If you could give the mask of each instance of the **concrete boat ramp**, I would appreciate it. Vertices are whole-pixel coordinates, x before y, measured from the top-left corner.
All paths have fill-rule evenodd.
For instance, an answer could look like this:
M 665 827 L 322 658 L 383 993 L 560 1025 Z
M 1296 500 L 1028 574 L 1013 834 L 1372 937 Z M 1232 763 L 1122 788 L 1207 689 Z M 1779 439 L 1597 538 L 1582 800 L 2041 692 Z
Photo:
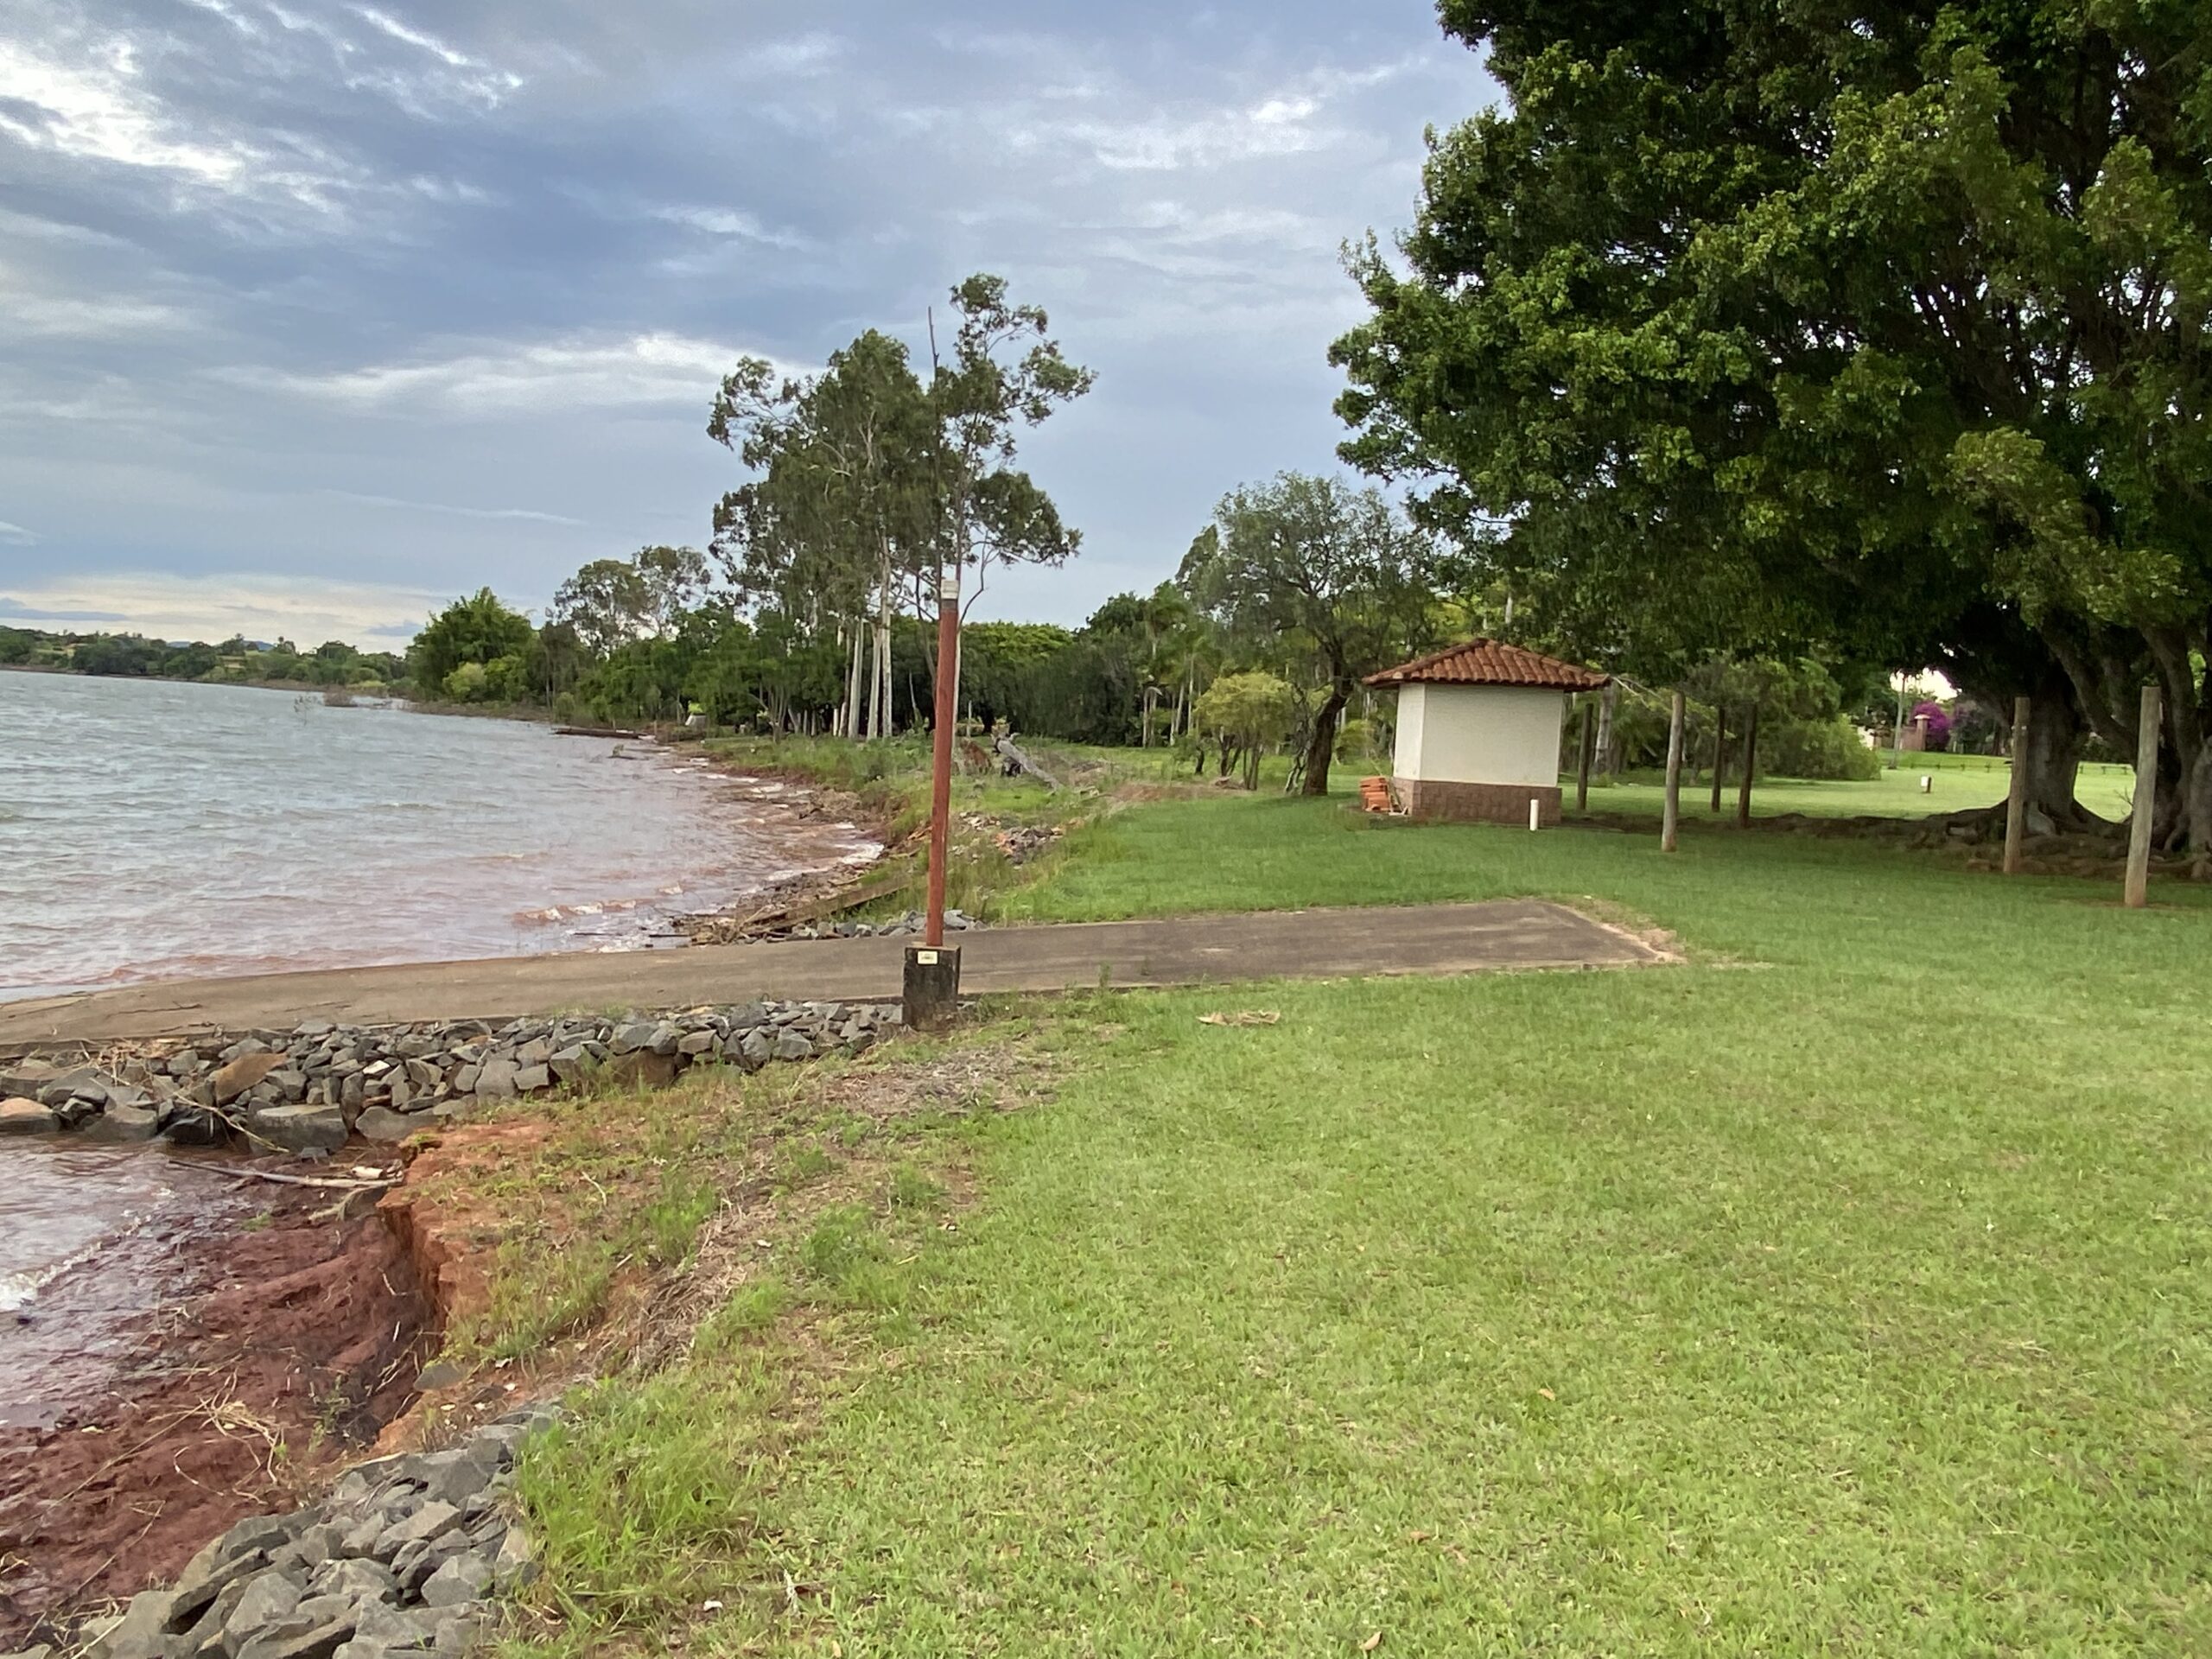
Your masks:
M 773 999 L 842 1001 L 896 1001 L 907 939 L 868 938 L 710 946 L 656 951 L 555 955 L 162 982 L 0 1005 L 0 1055 L 44 1046 L 244 1030 L 289 1030 L 308 1020 L 368 1026 L 472 1019 L 499 1020 L 582 1010 L 683 1007 Z M 1238 980 L 1329 978 L 1642 965 L 1668 959 L 1633 936 L 1554 903 L 1522 899 L 1455 905 L 1268 912 L 981 929 L 951 936 L 963 949 L 963 990 L 972 994 L 1165 987 Z

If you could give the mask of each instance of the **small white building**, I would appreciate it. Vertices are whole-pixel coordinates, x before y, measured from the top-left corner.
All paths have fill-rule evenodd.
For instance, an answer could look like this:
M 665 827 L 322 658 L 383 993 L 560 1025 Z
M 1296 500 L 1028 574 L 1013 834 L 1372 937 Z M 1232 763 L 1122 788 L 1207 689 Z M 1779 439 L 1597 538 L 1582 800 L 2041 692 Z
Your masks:
M 1562 723 L 1569 696 L 1605 687 L 1610 677 L 1510 645 L 1479 638 L 1368 677 L 1366 685 L 1398 690 L 1392 787 L 1399 804 L 1414 818 L 1529 823 L 1532 800 L 1543 823 L 1555 824 L 1560 817 L 1560 760 Z

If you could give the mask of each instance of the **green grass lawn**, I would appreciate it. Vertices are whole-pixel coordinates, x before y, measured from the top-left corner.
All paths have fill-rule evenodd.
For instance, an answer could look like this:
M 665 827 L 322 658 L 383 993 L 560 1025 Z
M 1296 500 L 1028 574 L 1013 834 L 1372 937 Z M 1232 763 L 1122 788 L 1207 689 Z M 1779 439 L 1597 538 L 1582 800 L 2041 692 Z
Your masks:
M 1646 835 L 1414 825 L 1269 797 L 1161 803 L 1094 824 L 1018 908 L 1036 918 L 1546 893 L 1630 909 L 1680 937 L 1687 964 L 1634 971 L 1248 987 L 1013 1005 L 972 1040 L 1030 1044 L 1058 1077 L 1051 1103 L 964 1124 L 952 1139 L 973 1202 L 951 1225 L 917 1229 L 887 1202 L 867 1299 L 838 1300 L 839 1254 L 791 1258 L 793 1284 L 823 1299 L 804 1349 L 763 1336 L 748 1363 L 720 1351 L 670 1377 L 607 1389 L 532 1488 L 552 1510 L 668 1517 L 640 1548 L 683 1560 L 686 1603 L 628 1615 L 639 1648 L 861 1655 L 2152 1653 L 2212 1652 L 2204 1541 L 2212 1533 L 2212 1030 L 2203 1015 L 2208 894 L 2161 884 L 2151 912 L 2123 912 L 2102 885 L 1976 876 L 1923 855 L 1847 842 L 1691 832 L 1671 859 Z M 637 1568 L 575 1558 L 555 1567 L 588 1606 Z M 656 1509 L 656 1458 L 673 1446 L 694 1500 Z M 1276 1010 L 1279 1025 L 1223 1030 L 1197 1018 L 1221 1007 Z
M 1871 816 L 1904 817 L 1993 806 L 2006 799 L 2010 768 L 1999 759 L 1974 755 L 1908 754 L 1901 769 L 1884 770 L 1874 780 L 1827 781 L 1762 778 L 1754 785 L 1754 817 L 1793 813 L 1830 817 Z M 2075 798 L 2086 808 L 2111 821 L 2126 818 L 2132 807 L 2134 773 L 2129 766 L 2088 763 L 2079 772 Z M 1594 813 L 1631 812 L 1658 816 L 1663 806 L 1663 779 L 1636 773 L 1617 784 L 1593 783 L 1590 802 Z M 1684 815 L 1711 817 L 1709 775 L 1704 783 L 1684 782 Z M 1725 786 L 1722 815 L 1732 820 L 1736 808 L 1736 781 L 1732 775 Z M 1569 775 L 1561 779 L 1571 807 L 1575 780 Z M 1931 781 L 1928 791 L 1920 788 L 1923 777 Z

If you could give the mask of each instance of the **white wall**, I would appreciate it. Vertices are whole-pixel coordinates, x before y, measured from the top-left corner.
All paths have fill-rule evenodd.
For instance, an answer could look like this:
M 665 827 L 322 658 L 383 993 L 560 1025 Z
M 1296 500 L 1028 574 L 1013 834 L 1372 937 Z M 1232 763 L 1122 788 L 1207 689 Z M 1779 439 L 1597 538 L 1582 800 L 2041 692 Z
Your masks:
M 1561 691 L 1535 688 L 1463 686 L 1432 683 L 1401 689 L 1394 770 L 1396 776 L 1421 780 L 1557 787 L 1560 782 L 1559 752 L 1567 697 Z
M 1393 776 L 1413 779 L 1421 776 L 1417 769 L 1422 745 L 1425 715 L 1425 685 L 1408 684 L 1398 690 L 1395 726 Z

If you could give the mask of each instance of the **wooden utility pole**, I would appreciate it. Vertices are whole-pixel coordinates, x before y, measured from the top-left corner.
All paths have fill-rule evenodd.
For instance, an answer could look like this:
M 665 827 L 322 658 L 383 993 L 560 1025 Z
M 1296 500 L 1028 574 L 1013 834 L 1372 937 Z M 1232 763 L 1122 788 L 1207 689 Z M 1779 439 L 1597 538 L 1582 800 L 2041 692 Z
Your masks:
M 1678 689 L 1673 693 L 1662 821 L 1662 851 L 1671 853 L 1678 850 L 1681 785 L 1685 738 L 1687 702 L 1684 692 Z
M 1715 703 L 1716 721 L 1709 811 L 1716 817 L 1721 810 L 1723 793 L 1723 777 L 1726 756 L 1726 704 Z
M 1586 698 L 1581 707 L 1576 798 L 1576 810 L 1579 816 L 1586 813 L 1594 752 L 1594 734 L 1592 704 Z
M 903 985 L 905 1022 L 910 1029 L 944 1030 L 957 1017 L 961 952 L 944 944 L 954 734 L 957 710 L 960 582 L 957 564 L 947 567 L 939 577 L 940 614 L 936 684 L 932 796 L 925 944 L 906 948 Z
M 1744 750 L 1737 804 L 1737 824 L 1739 830 L 1748 830 L 1751 823 L 1753 778 L 1756 763 L 1759 705 L 1755 700 L 1749 707 L 1743 740 Z
M 2003 868 L 2007 876 L 2019 874 L 2023 865 L 2028 791 L 2030 780 L 2029 747 L 2032 709 L 2031 697 L 2016 696 L 2013 709 L 2011 751 L 2011 772 Z
M 2126 879 L 2125 902 L 2127 907 L 2140 908 L 2147 905 L 2148 868 L 2156 801 L 2157 772 L 2162 714 L 2161 692 L 2156 684 L 2145 686 L 2141 696 L 2133 819 Z

